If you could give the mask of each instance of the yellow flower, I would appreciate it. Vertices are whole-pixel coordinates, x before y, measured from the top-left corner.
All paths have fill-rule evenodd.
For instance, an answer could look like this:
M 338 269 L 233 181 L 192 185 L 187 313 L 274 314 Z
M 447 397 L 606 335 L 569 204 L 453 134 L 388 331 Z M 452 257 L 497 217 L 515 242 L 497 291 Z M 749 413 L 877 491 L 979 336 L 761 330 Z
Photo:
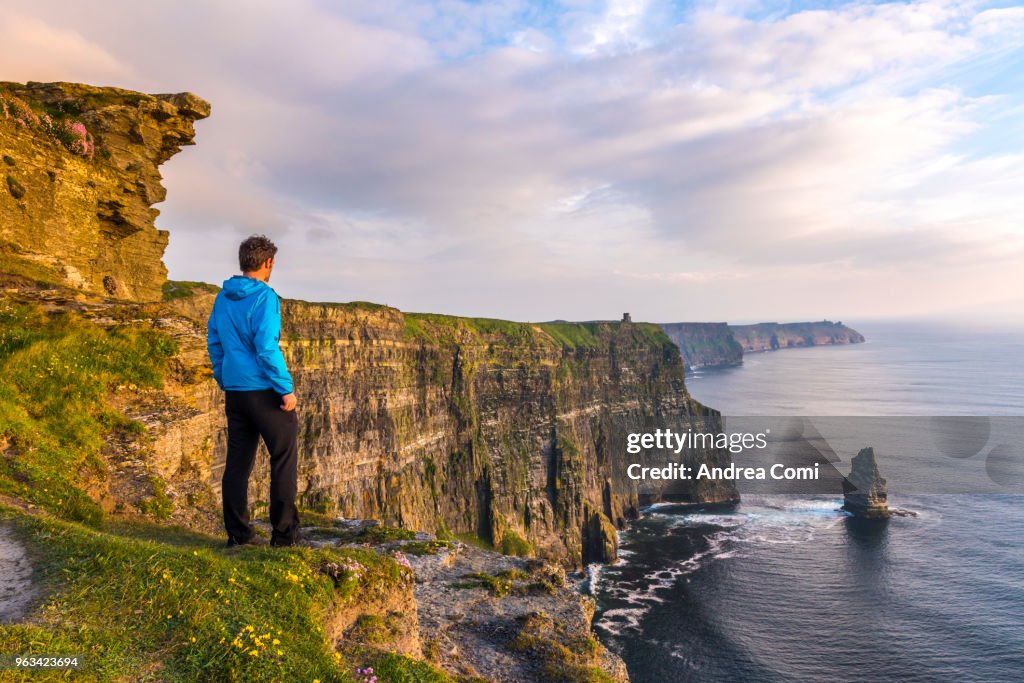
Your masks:
M 273 638 L 272 644 L 276 646 L 277 645 L 279 645 L 281 641 L 280 640 L 275 638 L 274 640 Z
M 280 650 L 278 650 L 276 651 L 278 656 L 283 656 L 283 652 Z
M 258 654 L 258 650 L 254 649 L 253 649 L 248 653 L 252 656 L 257 656 Z
M 191 636 L 191 642 L 194 643 L 198 640 L 193 636 L 192 638 Z

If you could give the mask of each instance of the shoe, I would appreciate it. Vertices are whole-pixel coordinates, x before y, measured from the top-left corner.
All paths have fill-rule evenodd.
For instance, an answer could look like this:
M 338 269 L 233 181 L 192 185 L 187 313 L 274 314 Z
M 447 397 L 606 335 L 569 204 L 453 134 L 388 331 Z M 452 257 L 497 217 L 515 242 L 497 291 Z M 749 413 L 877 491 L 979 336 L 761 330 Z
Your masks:
M 268 541 L 263 537 L 255 534 L 251 537 L 244 541 L 236 539 L 234 536 L 230 535 L 227 542 L 226 547 L 232 547 L 248 545 L 253 546 L 268 546 Z
M 299 545 L 303 538 L 300 534 L 296 533 L 294 537 L 290 539 L 275 537 L 271 538 L 270 545 L 273 547 L 290 547 Z

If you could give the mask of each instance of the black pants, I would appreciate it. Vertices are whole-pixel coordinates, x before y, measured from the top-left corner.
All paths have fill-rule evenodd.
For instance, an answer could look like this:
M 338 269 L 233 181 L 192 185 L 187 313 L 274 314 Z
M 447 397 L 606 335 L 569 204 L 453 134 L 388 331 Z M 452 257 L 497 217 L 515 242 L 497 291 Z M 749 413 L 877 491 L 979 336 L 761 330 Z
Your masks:
M 270 455 L 270 491 L 269 514 L 272 527 L 272 541 L 287 544 L 295 540 L 299 522 L 296 505 L 297 481 L 297 439 L 298 425 L 296 412 L 280 410 L 281 398 L 275 391 L 270 389 L 259 391 L 225 391 L 225 409 L 228 426 L 228 442 L 226 462 L 222 480 L 224 523 L 228 534 L 240 542 L 247 542 L 255 533 L 249 521 L 247 491 L 260 437 L 264 440 Z

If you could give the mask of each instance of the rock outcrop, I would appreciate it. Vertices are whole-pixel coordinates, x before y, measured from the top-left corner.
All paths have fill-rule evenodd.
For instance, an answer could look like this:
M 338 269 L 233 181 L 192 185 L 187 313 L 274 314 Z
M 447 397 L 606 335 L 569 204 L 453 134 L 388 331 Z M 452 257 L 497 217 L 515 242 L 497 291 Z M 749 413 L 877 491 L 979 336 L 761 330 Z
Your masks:
M 158 167 L 185 146 L 193 144 L 194 122 L 210 115 L 210 104 L 189 93 L 149 95 L 132 91 L 70 83 L 0 82 L 0 151 L 5 182 L 0 187 L 0 241 L 6 270 L 112 298 L 140 301 L 159 301 L 167 273 L 161 259 L 168 240 L 168 232 L 155 228 L 154 221 L 159 212 L 151 206 L 166 198 Z
M 852 460 L 852 470 L 843 482 L 844 502 L 843 509 L 858 517 L 869 519 L 884 519 L 891 516 L 887 501 L 887 487 L 886 480 L 880 476 L 873 449 L 869 447 L 861 450 Z

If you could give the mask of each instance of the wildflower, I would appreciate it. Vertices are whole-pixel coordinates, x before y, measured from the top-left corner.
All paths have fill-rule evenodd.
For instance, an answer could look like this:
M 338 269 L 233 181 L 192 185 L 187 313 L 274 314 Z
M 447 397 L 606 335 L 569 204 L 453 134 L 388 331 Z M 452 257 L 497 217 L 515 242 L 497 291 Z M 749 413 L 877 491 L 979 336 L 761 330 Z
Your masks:
M 393 555 L 394 558 L 397 563 L 405 568 L 412 569 L 411 564 L 409 560 L 404 554 L 399 551 L 395 551 Z

